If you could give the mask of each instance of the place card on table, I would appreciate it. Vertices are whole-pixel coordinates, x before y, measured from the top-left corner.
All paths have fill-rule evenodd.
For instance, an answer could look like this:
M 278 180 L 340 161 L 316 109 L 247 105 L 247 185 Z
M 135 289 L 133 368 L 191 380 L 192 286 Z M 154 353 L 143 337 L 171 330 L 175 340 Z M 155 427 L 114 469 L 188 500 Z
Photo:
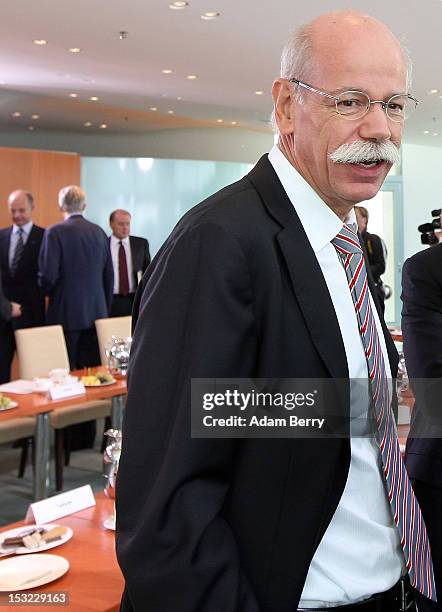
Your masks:
M 59 385 L 55 385 L 49 389 L 50 396 L 52 400 L 57 400 L 74 396 L 86 394 L 84 384 L 78 381 L 74 381 L 72 382 L 64 383 Z
M 95 505 L 96 503 L 90 484 L 48 498 L 31 504 L 30 503 L 25 519 L 25 523 L 32 523 L 41 524 L 50 523 L 55 520 Z

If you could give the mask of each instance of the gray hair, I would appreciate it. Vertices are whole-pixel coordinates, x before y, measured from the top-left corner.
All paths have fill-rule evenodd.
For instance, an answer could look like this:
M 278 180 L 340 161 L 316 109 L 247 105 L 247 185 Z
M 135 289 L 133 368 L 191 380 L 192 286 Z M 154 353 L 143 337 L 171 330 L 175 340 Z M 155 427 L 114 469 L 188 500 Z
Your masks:
M 68 213 L 80 212 L 84 210 L 86 204 L 85 203 L 86 193 L 78 186 L 74 185 L 70 185 L 65 187 L 60 190 L 59 195 L 59 205 L 62 210 Z
M 282 51 L 281 58 L 280 77 L 287 79 L 294 77 L 302 81 L 309 81 L 314 71 L 312 33 L 312 22 L 298 27 L 291 34 Z M 406 78 L 406 92 L 410 92 L 412 84 L 412 65 L 411 56 L 409 51 L 399 40 L 399 44 L 403 54 L 407 69 Z M 301 87 L 294 85 L 297 89 L 296 94 L 296 100 L 301 104 L 306 91 Z M 277 131 L 274 109 L 271 114 L 270 121 L 272 128 Z

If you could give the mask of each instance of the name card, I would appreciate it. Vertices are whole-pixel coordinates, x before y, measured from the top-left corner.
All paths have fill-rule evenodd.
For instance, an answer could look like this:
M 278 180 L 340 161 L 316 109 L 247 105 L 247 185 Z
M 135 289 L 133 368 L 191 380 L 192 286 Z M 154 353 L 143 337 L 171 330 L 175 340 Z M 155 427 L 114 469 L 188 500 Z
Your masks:
M 94 496 L 90 485 L 86 485 L 64 493 L 30 504 L 24 522 L 40 524 L 50 523 L 57 519 L 90 507 L 96 504 Z
M 70 397 L 85 394 L 86 392 L 84 385 L 80 382 L 76 381 L 58 385 L 51 387 L 49 391 L 51 399 L 56 400 Z

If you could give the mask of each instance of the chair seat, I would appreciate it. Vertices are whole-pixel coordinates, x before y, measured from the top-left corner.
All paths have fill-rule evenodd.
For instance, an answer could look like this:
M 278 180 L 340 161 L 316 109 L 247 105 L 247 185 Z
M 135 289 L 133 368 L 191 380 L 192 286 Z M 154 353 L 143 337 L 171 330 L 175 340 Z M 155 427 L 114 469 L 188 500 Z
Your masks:
M 61 429 L 66 427 L 72 425 L 88 421 L 89 420 L 94 420 L 110 416 L 112 404 L 110 400 L 94 400 L 81 404 L 68 406 L 64 408 L 60 408 L 50 413 L 50 418 L 51 424 L 54 429 Z
M 4 444 L 10 442 L 23 438 L 32 437 L 35 433 L 36 419 L 33 417 L 22 417 L 5 421 L 0 421 L 0 444 Z

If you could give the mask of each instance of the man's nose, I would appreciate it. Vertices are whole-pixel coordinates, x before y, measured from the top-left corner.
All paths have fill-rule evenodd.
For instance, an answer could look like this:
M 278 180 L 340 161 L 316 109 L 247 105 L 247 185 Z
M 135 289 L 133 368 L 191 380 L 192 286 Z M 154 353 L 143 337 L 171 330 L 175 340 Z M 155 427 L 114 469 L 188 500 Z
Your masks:
M 391 122 L 381 104 L 376 102 L 370 106 L 370 108 L 364 117 L 362 118 L 359 131 L 362 138 L 369 140 L 374 140 L 379 141 L 391 139 L 391 127 L 390 122 Z

